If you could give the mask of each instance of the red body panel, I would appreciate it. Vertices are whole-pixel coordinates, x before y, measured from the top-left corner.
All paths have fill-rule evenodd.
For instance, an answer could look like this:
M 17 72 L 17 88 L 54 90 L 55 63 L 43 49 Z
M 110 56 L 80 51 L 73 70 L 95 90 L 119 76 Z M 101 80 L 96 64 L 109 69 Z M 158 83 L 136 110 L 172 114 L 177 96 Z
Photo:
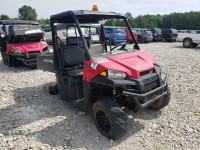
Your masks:
M 35 42 L 31 43 L 25 43 L 11 44 L 7 44 L 6 52 L 7 54 L 11 51 L 10 50 L 14 49 L 12 50 L 18 50 L 22 51 L 23 54 L 28 54 L 28 52 L 40 51 L 40 53 L 42 52 L 44 48 L 48 47 L 47 43 L 45 42 Z
M 132 41 L 133 40 L 130 33 L 127 28 L 125 28 L 127 39 L 127 41 Z M 137 33 L 133 33 L 136 40 L 138 40 L 138 34 Z
M 140 79 L 140 73 L 154 68 L 156 70 L 153 63 L 154 63 L 154 56 L 149 53 L 145 51 L 137 51 L 139 52 L 134 52 L 123 54 L 121 54 L 109 57 L 106 58 L 107 62 L 103 62 L 98 64 L 97 67 L 97 69 L 93 69 L 91 66 L 92 62 L 96 60 L 102 59 L 103 58 L 94 59 L 88 60 L 90 61 L 85 61 L 84 64 L 83 80 L 86 80 L 87 82 L 91 82 L 92 79 L 96 76 L 102 72 L 106 70 L 112 70 L 121 72 L 125 72 L 127 77 L 131 78 Z

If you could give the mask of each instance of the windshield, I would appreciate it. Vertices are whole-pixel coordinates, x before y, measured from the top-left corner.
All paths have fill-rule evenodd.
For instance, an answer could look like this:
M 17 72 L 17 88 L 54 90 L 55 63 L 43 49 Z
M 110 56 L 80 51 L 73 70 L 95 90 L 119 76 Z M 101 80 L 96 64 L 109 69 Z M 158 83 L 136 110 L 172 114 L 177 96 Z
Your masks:
M 177 30 L 175 29 L 171 29 L 172 33 L 174 34 L 178 34 Z
M 140 33 L 139 29 L 135 29 L 136 32 L 139 33 Z
M 132 30 L 133 33 L 138 33 L 134 30 Z
M 116 28 L 115 31 L 115 33 L 118 33 L 125 34 L 125 30 L 124 29 Z
M 157 34 L 161 34 L 161 29 L 155 29 L 155 33 Z

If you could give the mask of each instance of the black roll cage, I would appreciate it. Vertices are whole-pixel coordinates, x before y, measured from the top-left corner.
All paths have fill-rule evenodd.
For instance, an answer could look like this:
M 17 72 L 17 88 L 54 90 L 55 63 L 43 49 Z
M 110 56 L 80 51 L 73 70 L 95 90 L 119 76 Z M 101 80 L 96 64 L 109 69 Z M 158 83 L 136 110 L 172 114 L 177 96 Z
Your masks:
M 59 46 L 57 41 L 56 38 L 57 35 L 56 30 L 54 23 L 64 23 L 75 24 L 75 27 L 76 25 L 78 31 L 85 50 L 85 54 L 86 60 L 90 60 L 91 58 L 90 54 L 89 53 L 88 47 L 82 33 L 80 23 L 100 23 L 96 21 L 107 19 L 123 19 L 130 33 L 134 43 L 135 43 L 134 48 L 135 49 L 140 50 L 140 49 L 136 40 L 133 34 L 130 26 L 126 17 L 123 15 L 112 12 L 108 13 L 107 12 L 91 11 L 87 11 L 82 10 L 78 11 L 68 11 L 58 14 L 51 16 L 50 20 L 51 22 L 52 35 L 53 45 L 55 60 L 54 59 L 56 65 L 55 67 L 62 69 L 60 63 L 61 65 L 61 61 L 59 58 L 58 53 L 61 57 L 60 52 L 58 49 Z M 102 33 L 102 38 L 105 36 L 102 30 L 103 35 Z M 101 29 L 104 29 L 103 26 L 104 25 L 101 25 Z

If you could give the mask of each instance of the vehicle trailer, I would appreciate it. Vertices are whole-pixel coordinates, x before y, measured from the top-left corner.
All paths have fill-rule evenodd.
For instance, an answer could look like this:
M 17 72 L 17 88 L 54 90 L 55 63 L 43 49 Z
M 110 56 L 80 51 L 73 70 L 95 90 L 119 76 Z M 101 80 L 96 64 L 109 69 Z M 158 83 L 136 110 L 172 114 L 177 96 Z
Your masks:
M 0 37 L 1 45 L 1 52 L 3 63 L 11 67 L 16 66 L 20 64 L 23 64 L 30 67 L 31 68 L 36 68 L 37 65 L 36 60 L 36 56 L 39 55 L 49 52 L 47 43 L 43 41 L 43 37 L 44 33 L 40 26 L 38 22 L 32 21 L 12 20 L 1 20 L 0 22 L 3 26 L 2 27 L 3 34 L 1 34 L 1 39 Z
M 51 22 L 53 45 L 53 53 L 37 57 L 38 68 L 48 71 L 54 72 L 56 76 L 56 85 L 49 88 L 49 92 L 52 94 L 59 94 L 62 99 L 72 103 L 83 111 L 88 112 L 92 111 L 95 123 L 99 131 L 108 138 L 115 139 L 122 137 L 125 133 L 127 129 L 127 118 L 122 108 L 123 107 L 127 107 L 134 111 L 138 111 L 147 107 L 156 110 L 163 108 L 170 102 L 170 92 L 167 83 L 167 75 L 162 81 L 161 74 L 161 67 L 154 63 L 154 56 L 147 52 L 140 50 L 126 17 L 120 14 L 112 12 L 88 11 L 79 10 L 77 11 L 68 11 L 51 16 Z M 132 37 L 134 43 L 133 48 L 126 48 L 126 43 L 122 43 L 115 45 L 111 45 L 111 43 L 106 40 L 104 32 L 104 21 L 111 19 L 122 20 L 127 27 Z M 91 44 L 88 48 L 88 38 L 83 36 L 80 26 L 80 24 L 92 24 L 101 23 L 101 40 L 102 44 Z M 73 26 L 80 36 L 72 39 L 70 36 L 66 36 L 66 43 L 62 43 L 57 37 L 57 32 L 55 28 L 55 23 L 62 23 L 66 24 L 66 31 Z

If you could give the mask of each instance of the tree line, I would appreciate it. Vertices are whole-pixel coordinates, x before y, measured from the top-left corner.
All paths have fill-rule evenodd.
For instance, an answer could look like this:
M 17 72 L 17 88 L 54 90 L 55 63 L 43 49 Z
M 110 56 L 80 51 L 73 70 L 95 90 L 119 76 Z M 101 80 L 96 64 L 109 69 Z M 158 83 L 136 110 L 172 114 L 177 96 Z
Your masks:
M 180 13 L 173 13 L 166 15 L 141 15 L 137 17 L 133 18 L 131 14 L 129 12 L 124 15 L 127 17 L 127 18 L 131 27 L 134 28 L 174 28 L 180 30 L 200 30 L 200 11 L 196 12 L 194 11 L 190 11 L 192 12 Z M 110 26 L 125 26 L 125 24 L 121 21 L 113 19 L 106 21 L 105 25 Z
M 134 28 L 154 28 L 152 27 L 159 28 L 174 28 L 180 30 L 200 30 L 200 11 L 194 12 L 196 11 L 190 11 L 192 12 L 180 13 L 173 13 L 166 15 L 141 15 L 134 18 L 131 13 L 127 12 L 125 15 L 127 18 L 131 27 Z M 19 9 L 19 13 L 18 17 L 14 18 L 10 18 L 9 16 L 5 14 L 1 14 L 0 19 L 1 20 L 12 19 L 31 20 L 37 21 L 41 24 L 50 24 L 50 19 L 37 19 L 37 13 L 35 9 L 30 6 L 25 5 L 20 8 Z M 125 26 L 124 22 L 120 20 L 111 19 L 106 21 L 105 25 L 110 26 Z
M 46 18 L 48 19 L 37 19 L 37 15 L 38 17 L 36 10 L 30 6 L 25 5 L 23 6 L 20 8 L 19 7 L 18 13 L 19 13 L 18 17 L 14 18 L 10 18 L 7 14 L 1 14 L 0 16 L 0 20 L 10 20 L 8 19 L 17 20 L 30 20 L 37 21 L 41 24 L 46 25 L 46 24 L 50 24 L 50 19 Z

